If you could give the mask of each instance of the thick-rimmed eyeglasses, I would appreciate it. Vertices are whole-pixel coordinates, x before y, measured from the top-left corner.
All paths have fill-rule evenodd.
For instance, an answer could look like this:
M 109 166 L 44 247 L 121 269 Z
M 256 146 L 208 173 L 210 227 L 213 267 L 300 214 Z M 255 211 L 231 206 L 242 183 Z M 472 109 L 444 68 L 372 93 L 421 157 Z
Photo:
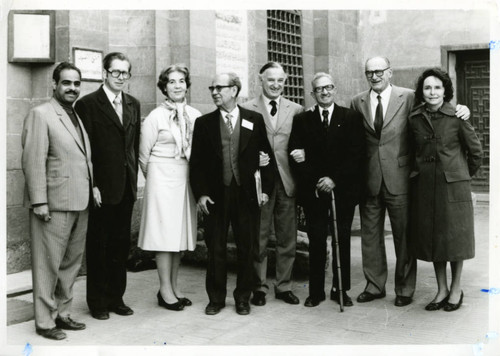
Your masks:
M 209 86 L 208 88 L 210 92 L 213 92 L 215 90 L 219 93 L 221 92 L 223 88 L 228 88 L 233 86 L 235 85 L 224 85 L 222 86 L 219 85 L 215 86 Z
M 316 93 L 320 93 L 324 90 L 326 89 L 329 93 L 331 91 L 336 87 L 332 84 L 324 86 L 320 86 L 316 87 L 312 90 Z
M 121 71 L 117 70 L 114 70 L 110 71 L 106 69 L 106 70 L 111 76 L 111 77 L 115 78 L 119 78 L 119 77 L 121 74 L 123 79 L 128 79 L 132 76 L 130 72 Z
M 365 71 L 365 76 L 368 78 L 372 78 L 374 74 L 378 77 L 382 77 L 385 71 L 391 68 L 389 67 L 386 68 L 381 70 L 369 71 Z

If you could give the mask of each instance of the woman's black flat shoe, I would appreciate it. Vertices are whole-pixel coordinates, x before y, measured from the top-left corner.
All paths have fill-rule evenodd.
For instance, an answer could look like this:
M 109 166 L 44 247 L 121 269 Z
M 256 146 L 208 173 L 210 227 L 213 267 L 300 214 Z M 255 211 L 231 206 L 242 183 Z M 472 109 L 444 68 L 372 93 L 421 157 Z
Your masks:
M 439 302 L 432 302 L 428 304 L 425 308 L 425 310 L 430 311 L 435 311 L 440 309 L 444 307 L 448 301 L 449 295 Z
M 460 308 L 461 305 L 463 301 L 463 295 L 464 297 L 463 291 L 461 291 L 461 295 L 458 303 L 454 304 L 447 302 L 443 309 L 445 311 L 449 312 L 454 311 Z
M 180 311 L 184 309 L 184 305 L 179 301 L 175 303 L 170 304 L 165 302 L 165 301 L 162 297 L 160 292 L 158 292 L 157 297 L 158 301 L 158 305 L 163 307 L 169 310 L 178 311 Z
M 187 299 L 189 298 L 182 297 L 184 298 L 178 298 L 179 302 L 184 306 L 191 306 L 192 304 L 191 300 Z

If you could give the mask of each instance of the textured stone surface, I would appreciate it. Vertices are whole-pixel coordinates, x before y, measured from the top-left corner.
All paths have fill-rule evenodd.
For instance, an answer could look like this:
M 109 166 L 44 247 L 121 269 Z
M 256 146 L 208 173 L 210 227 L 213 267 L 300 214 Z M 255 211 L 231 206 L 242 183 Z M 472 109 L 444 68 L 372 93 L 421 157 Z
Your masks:
M 23 203 L 24 191 L 24 176 L 22 170 L 17 169 L 7 171 L 7 190 L 6 188 L 7 194 L 7 206 L 18 206 Z
M 30 244 L 28 240 L 23 242 L 10 245 L 7 249 L 7 274 L 13 273 L 29 269 L 31 268 L 31 261 L 30 263 L 31 255 Z

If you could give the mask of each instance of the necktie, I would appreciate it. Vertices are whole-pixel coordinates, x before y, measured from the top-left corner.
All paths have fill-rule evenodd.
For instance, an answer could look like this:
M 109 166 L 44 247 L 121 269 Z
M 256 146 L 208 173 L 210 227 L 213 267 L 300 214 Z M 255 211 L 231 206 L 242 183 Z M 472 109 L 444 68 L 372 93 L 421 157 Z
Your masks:
M 270 103 L 270 104 L 272 107 L 271 112 L 270 110 L 270 115 L 273 116 L 275 116 L 277 112 L 277 104 L 275 100 L 271 100 Z
M 377 137 L 380 138 L 383 124 L 383 106 L 381 100 L 381 96 L 379 95 L 377 96 L 378 102 L 378 104 L 376 108 L 375 120 L 374 121 L 374 126 Z
M 226 117 L 226 125 L 228 129 L 230 134 L 234 133 L 233 132 L 233 126 L 231 120 L 232 116 L 231 114 L 227 114 Z
M 326 132 L 328 129 L 328 118 L 329 114 L 328 110 L 324 110 L 322 111 L 323 121 L 322 119 L 323 126 Z
M 121 123 L 123 124 L 123 114 L 121 102 L 121 96 L 119 93 L 115 98 L 113 102 L 114 106 L 114 108 L 118 116 Z

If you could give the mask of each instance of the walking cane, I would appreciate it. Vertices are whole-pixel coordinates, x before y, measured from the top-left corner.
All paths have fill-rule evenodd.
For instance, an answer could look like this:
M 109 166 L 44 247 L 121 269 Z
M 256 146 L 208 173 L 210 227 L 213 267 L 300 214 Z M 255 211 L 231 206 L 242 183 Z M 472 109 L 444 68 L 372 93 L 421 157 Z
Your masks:
M 339 247 L 338 232 L 336 215 L 335 202 L 335 197 L 332 189 L 332 211 L 333 229 L 332 234 L 335 240 L 335 253 L 337 265 L 338 285 L 338 292 L 340 308 L 340 312 L 344 311 L 343 295 L 342 280 L 341 268 Z

